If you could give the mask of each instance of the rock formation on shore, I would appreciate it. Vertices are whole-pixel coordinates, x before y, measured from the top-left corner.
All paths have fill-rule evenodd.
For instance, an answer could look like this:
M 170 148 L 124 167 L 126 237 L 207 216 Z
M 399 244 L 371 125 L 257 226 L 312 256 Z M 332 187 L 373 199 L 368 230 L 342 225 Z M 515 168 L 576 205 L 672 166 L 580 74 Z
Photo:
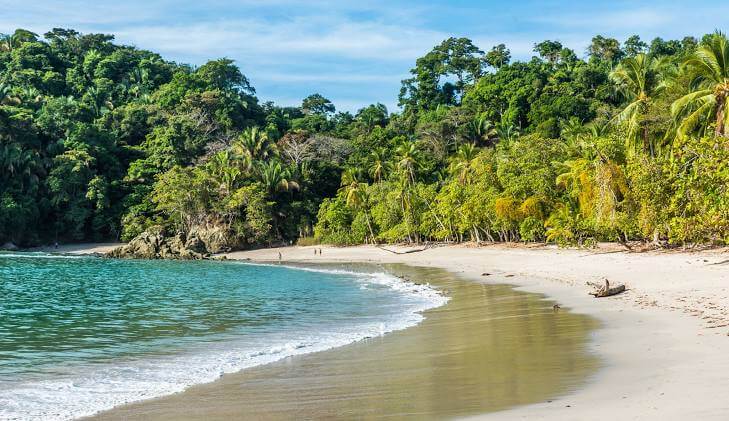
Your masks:
M 136 237 L 127 244 L 116 248 L 106 254 L 107 257 L 118 258 L 161 259 L 196 260 L 209 258 L 210 254 L 206 245 L 195 232 L 186 235 L 180 233 L 170 236 L 166 235 L 165 230 L 157 228 L 148 230 L 142 233 Z

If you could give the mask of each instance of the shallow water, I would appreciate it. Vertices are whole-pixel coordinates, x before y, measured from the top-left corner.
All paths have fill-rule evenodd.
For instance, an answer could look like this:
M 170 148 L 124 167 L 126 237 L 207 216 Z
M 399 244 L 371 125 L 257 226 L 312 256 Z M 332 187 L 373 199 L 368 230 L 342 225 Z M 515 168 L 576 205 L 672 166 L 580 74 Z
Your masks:
M 404 283 L 382 272 L 365 274 L 342 271 L 300 269 L 226 262 L 133 261 L 40 254 L 6 253 L 0 255 L 0 419 L 65 419 L 86 415 L 131 401 L 156 397 L 183 390 L 190 385 L 213 381 L 221 375 L 295 355 L 327 349 L 415 325 L 422 320 L 421 311 L 441 305 L 448 300 L 432 288 Z
M 217 382 L 192 388 L 183 394 L 127 406 L 102 414 L 101 419 L 221 420 L 226 419 L 443 419 L 480 414 L 543 401 L 572 392 L 582 386 L 598 368 L 599 362 L 589 349 L 591 333 L 599 325 L 594 319 L 564 310 L 554 311 L 552 302 L 539 295 L 517 291 L 507 285 L 490 285 L 464 280 L 445 271 L 396 265 L 386 267 L 393 273 L 431 283 L 448 294 L 451 299 L 447 305 L 425 311 L 425 320 L 414 327 L 325 352 L 295 357 L 227 376 Z

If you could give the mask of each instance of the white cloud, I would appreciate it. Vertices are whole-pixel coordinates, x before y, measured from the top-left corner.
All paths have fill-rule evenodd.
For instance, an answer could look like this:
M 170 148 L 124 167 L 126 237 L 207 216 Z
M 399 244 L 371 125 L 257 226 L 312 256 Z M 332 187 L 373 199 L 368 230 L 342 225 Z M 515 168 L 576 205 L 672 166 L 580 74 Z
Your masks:
M 550 24 L 565 29 L 573 29 L 577 28 L 586 29 L 594 33 L 601 30 L 616 31 L 645 29 L 665 25 L 674 18 L 665 9 L 649 8 L 635 8 L 637 9 L 603 11 L 599 10 L 592 10 L 579 13 L 570 12 L 541 16 L 537 15 L 529 19 L 533 22 Z
M 196 56 L 205 57 L 228 56 L 241 59 L 270 58 L 285 62 L 302 56 L 315 57 L 327 56 L 358 60 L 379 60 L 386 61 L 413 60 L 446 35 L 437 32 L 393 25 L 382 22 L 357 22 L 340 17 L 334 18 L 314 18 L 302 17 L 274 24 L 258 19 L 245 19 L 173 25 L 151 25 L 123 27 L 115 31 L 118 39 L 146 48 L 151 48 L 177 56 Z

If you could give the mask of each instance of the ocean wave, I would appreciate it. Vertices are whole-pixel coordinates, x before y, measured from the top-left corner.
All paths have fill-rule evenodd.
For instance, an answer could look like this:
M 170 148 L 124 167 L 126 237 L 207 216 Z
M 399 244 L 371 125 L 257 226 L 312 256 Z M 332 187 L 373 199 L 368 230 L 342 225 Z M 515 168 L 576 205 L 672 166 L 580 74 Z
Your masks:
M 417 283 L 398 277 L 387 272 L 359 272 L 351 270 L 341 269 L 321 268 L 281 264 L 259 263 L 237 261 L 236 263 L 249 266 L 256 266 L 278 268 L 284 268 L 304 271 L 352 276 L 357 281 L 366 289 L 368 284 L 374 284 L 387 287 L 392 290 L 406 294 L 414 294 L 422 298 L 430 300 L 429 306 L 417 311 L 422 311 L 432 308 L 441 306 L 447 303 L 449 298 L 440 291 L 432 286 L 428 283 Z
M 38 259 L 36 258 L 47 259 L 81 259 L 88 258 L 91 256 L 83 255 L 57 254 L 52 254 L 41 252 L 23 252 L 19 253 L 13 252 L 0 252 L 0 258 L 31 258 Z
M 283 332 L 261 336 L 254 345 L 247 338 L 246 343 L 224 342 L 203 344 L 196 350 L 172 357 L 150 357 L 143 360 L 116 361 L 107 364 L 69 368 L 69 372 L 52 379 L 28 381 L 4 385 L 0 381 L 0 419 L 16 420 L 23 419 L 66 420 L 90 415 L 125 404 L 181 392 L 193 385 L 212 382 L 227 373 L 232 373 L 299 355 L 323 351 L 415 326 L 423 320 L 422 312 L 445 304 L 449 298 L 433 287 L 404 280 L 387 273 L 370 273 L 331 269 L 293 267 L 289 269 L 330 273 L 350 276 L 367 290 L 385 287 L 400 294 L 403 299 L 402 311 L 377 320 L 367 320 L 316 332 Z

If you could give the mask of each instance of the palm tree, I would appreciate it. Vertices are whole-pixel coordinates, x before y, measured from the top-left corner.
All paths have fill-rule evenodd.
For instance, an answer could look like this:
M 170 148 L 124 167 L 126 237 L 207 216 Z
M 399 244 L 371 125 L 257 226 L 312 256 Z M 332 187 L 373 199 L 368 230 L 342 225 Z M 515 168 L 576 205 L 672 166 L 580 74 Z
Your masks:
M 393 165 L 387 160 L 388 151 L 384 148 L 379 148 L 370 153 L 369 158 L 369 173 L 372 178 L 375 182 L 380 182 L 386 177 L 386 173 L 389 172 Z
M 408 240 L 412 241 L 410 230 L 410 220 L 415 219 L 412 211 L 413 207 L 413 197 L 418 197 L 414 193 L 412 188 L 416 181 L 416 172 L 420 167 L 421 153 L 416 144 L 412 142 L 411 143 L 402 145 L 397 148 L 395 152 L 397 161 L 395 165 L 400 172 L 402 177 L 401 209 L 406 218 L 408 229 Z M 439 225 L 445 229 L 443 223 L 434 211 L 433 215 Z M 433 210 L 432 206 L 427 199 L 422 198 L 430 209 Z M 416 232 L 416 239 L 420 238 Z
M 368 185 L 359 181 L 359 171 L 353 168 L 349 168 L 342 173 L 341 187 L 340 191 L 344 192 L 347 206 L 356 210 L 363 210 L 370 235 L 374 243 L 375 237 L 371 224 L 368 210 L 366 205 L 369 199 L 367 189 Z
M 475 117 L 470 123 L 470 128 L 472 133 L 475 140 L 480 141 L 484 143 L 490 143 L 488 142 L 497 136 L 497 131 L 495 125 L 489 120 L 485 116 L 481 115 L 482 116 Z
M 23 148 L 20 144 L 11 141 L 6 138 L 0 143 L 0 174 L 1 185 L 7 185 L 13 179 L 20 182 L 21 187 L 24 186 L 26 180 L 28 186 L 37 185 L 39 179 L 37 173 L 40 168 L 40 160 L 38 154 L 34 151 Z
M 245 163 L 244 167 L 249 168 L 256 161 L 261 161 L 275 155 L 275 150 L 273 145 L 269 140 L 267 134 L 256 127 L 246 129 L 232 145 L 232 150 L 235 156 L 240 160 Z
M 109 98 L 109 94 L 96 86 L 92 86 L 87 89 L 87 96 L 90 100 L 90 104 L 96 116 L 99 117 L 113 110 L 114 106 Z
M 627 125 L 628 131 L 628 140 L 642 139 L 642 144 L 644 151 L 654 152 L 649 140 L 648 126 L 645 120 L 653 96 L 659 87 L 658 70 L 663 62 L 651 56 L 644 54 L 639 54 L 633 57 L 626 58 L 615 70 L 610 73 L 610 77 L 617 85 L 619 90 L 624 94 L 628 101 L 627 105 L 616 117 L 617 121 Z
M 410 143 L 402 145 L 396 149 L 397 162 L 396 165 L 398 169 L 402 173 L 407 184 L 415 184 L 415 172 L 420 166 L 420 152 L 415 143 Z
M 23 102 L 20 96 L 14 94 L 11 85 L 2 83 L 0 83 L 0 105 L 19 105 Z
M 451 160 L 450 170 L 452 174 L 458 174 L 459 182 L 470 184 L 472 164 L 478 153 L 478 150 L 474 144 L 466 144 L 461 146 Z
M 261 181 L 270 196 L 272 196 L 278 192 L 299 190 L 299 184 L 295 181 L 291 179 L 291 172 L 289 169 L 282 166 L 281 162 L 275 160 L 271 161 L 263 161 L 258 164 L 258 173 Z
M 359 180 L 359 171 L 355 168 L 347 168 L 342 174 L 340 191 L 344 191 L 345 195 L 346 205 L 355 208 L 361 205 L 361 198 L 360 192 L 362 184 Z
M 233 159 L 229 151 L 222 151 L 212 156 L 212 157 L 208 162 L 209 169 L 219 187 L 219 189 L 223 196 L 231 194 L 234 190 L 241 175 L 241 171 L 237 166 L 233 165 Z
M 729 123 L 729 113 L 727 109 L 727 101 L 729 97 L 729 41 L 724 33 L 716 32 L 689 57 L 684 64 L 684 68 L 689 72 L 692 78 L 692 91 L 675 101 L 670 108 L 674 117 L 679 122 L 678 135 L 684 137 L 692 132 L 703 132 L 713 121 L 715 136 L 726 136 Z
M 494 127 L 499 141 L 503 141 L 507 142 L 515 139 L 519 137 L 520 133 L 519 129 L 513 125 L 509 124 L 501 123 Z
M 3 34 L 0 38 L 0 51 L 11 51 L 26 42 L 34 42 L 38 40 L 38 35 L 30 31 L 23 29 L 18 29 L 11 35 Z

